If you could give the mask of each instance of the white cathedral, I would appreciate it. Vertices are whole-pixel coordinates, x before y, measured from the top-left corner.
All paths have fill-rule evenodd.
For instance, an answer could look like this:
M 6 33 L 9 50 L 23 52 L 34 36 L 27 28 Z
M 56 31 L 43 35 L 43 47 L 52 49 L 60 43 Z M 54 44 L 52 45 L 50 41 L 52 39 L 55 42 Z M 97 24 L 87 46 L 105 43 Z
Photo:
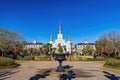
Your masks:
M 58 49 L 59 46 L 65 46 L 66 48 L 66 52 L 71 53 L 72 49 L 72 44 L 70 39 L 70 35 L 68 33 L 68 37 L 66 42 L 63 38 L 62 29 L 61 25 L 59 25 L 58 35 L 56 40 L 54 42 L 51 34 L 50 38 L 50 42 L 48 42 L 54 46 L 52 47 Z

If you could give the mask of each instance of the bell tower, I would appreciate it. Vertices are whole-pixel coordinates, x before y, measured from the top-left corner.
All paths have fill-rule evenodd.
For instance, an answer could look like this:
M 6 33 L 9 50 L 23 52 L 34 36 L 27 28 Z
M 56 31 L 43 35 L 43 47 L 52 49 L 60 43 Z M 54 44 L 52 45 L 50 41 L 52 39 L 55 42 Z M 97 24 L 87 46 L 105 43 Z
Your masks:
M 50 42 L 48 43 L 52 44 L 53 42 L 53 38 L 51 33 L 50 38 Z
M 59 24 L 58 35 L 58 40 L 62 40 L 63 39 L 62 32 L 62 28 L 61 24 Z

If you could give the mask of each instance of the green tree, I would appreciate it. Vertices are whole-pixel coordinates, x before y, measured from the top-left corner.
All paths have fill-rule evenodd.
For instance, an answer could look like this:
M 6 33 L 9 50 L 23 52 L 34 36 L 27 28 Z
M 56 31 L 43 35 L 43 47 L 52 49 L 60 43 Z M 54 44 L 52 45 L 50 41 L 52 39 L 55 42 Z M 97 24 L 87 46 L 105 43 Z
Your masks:
M 11 51 L 13 51 L 13 48 L 16 44 L 17 43 L 24 41 L 24 40 L 23 36 L 19 33 L 18 32 L 14 32 L 4 29 L 0 29 L 0 49 L 2 53 L 2 57 L 3 56 L 7 55 L 5 54 Z
M 63 48 L 61 47 L 59 47 L 58 50 L 59 53 L 63 53 Z
M 82 49 L 84 50 L 82 50 L 85 55 L 92 55 L 94 52 L 95 51 L 93 47 L 89 45 L 85 45 L 87 46 Z
M 48 55 L 49 54 L 51 54 L 52 50 L 52 44 L 48 43 L 46 45 Z
M 43 45 L 40 49 L 42 53 L 42 54 L 46 55 L 51 54 L 52 50 L 52 44 L 48 43 L 47 43 Z
M 100 52 L 103 46 L 104 48 L 104 45 L 107 49 L 108 56 L 109 54 L 110 56 L 113 52 L 115 55 L 115 56 L 119 56 L 117 54 L 118 52 L 120 56 L 120 32 L 112 31 L 114 32 L 110 32 L 102 35 L 98 41 L 96 41 L 96 47 L 97 51 L 99 51 Z

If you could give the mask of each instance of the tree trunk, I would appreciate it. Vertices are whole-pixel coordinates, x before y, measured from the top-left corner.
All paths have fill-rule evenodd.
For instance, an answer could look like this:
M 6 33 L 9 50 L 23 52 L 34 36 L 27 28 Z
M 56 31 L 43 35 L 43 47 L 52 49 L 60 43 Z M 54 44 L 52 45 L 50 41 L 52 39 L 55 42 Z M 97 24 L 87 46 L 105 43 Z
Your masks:
M 118 57 L 120 57 L 120 53 L 118 53 Z
M 117 52 L 116 50 L 114 54 L 115 56 L 116 59 L 118 57 Z
M 2 57 L 4 57 L 4 52 L 2 50 Z

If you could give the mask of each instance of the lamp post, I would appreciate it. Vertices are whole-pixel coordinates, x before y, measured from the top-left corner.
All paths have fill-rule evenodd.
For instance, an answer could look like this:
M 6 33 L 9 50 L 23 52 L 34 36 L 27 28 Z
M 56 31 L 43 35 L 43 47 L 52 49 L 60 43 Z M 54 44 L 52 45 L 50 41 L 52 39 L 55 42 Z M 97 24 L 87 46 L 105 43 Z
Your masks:
M 72 44 L 74 43 L 70 43 L 71 47 L 71 50 L 70 54 L 72 54 Z

